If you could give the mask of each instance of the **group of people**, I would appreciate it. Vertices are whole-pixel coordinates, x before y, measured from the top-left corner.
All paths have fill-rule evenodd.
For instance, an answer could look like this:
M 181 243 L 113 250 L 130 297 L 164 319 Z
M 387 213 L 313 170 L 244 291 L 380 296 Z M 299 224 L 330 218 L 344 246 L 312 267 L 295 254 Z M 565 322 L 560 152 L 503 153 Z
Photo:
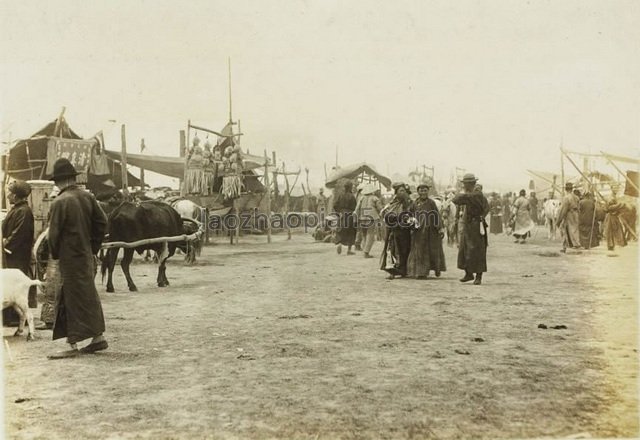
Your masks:
M 570 182 L 565 185 L 565 192 L 556 221 L 563 237 L 563 243 L 562 252 L 566 252 L 568 248 L 577 249 L 587 249 L 598 247 L 602 238 L 606 240 L 608 250 L 613 251 L 616 246 L 627 246 L 627 240 L 626 235 L 630 227 L 628 223 L 625 227 L 622 215 L 625 208 L 623 203 L 619 202 L 615 191 L 612 192 L 611 199 L 600 205 L 596 203 L 592 193 L 588 192 L 582 194 L 574 188 Z M 635 225 L 635 218 L 631 221 Z
M 358 229 L 362 232 L 364 258 L 374 258 L 370 254 L 380 223 L 384 225 L 386 231 L 383 249 L 380 260 L 380 268 L 389 274 L 388 278 L 407 277 L 426 280 L 432 271 L 437 278 L 446 270 L 443 242 L 446 228 L 436 203 L 429 195 L 430 186 L 427 182 L 417 185 L 417 198 L 412 200 L 410 186 L 400 182 L 392 184 L 394 195 L 390 202 L 383 206 L 375 187 L 371 185 L 363 186 L 357 197 L 353 193 L 353 183 L 348 181 L 343 184 L 342 190 L 336 197 L 333 208 L 339 219 L 334 241 L 338 255 L 342 253 L 343 246 L 347 246 L 347 255 L 353 255 Z M 485 219 L 489 212 L 489 203 L 482 193 L 482 189 L 473 174 L 468 174 L 461 180 L 464 190 L 450 200 L 457 206 L 458 214 L 459 241 L 457 267 L 465 272 L 460 282 L 472 281 L 477 285 L 481 284 L 483 273 L 487 271 L 486 257 L 488 226 Z
M 563 240 L 562 253 L 569 249 L 589 249 L 600 246 L 600 240 L 605 239 L 609 250 L 614 250 L 616 246 L 624 246 L 628 243 L 625 231 L 624 220 L 620 218 L 625 206 L 618 200 L 614 190 L 611 200 L 599 205 L 594 198 L 593 193 L 587 191 L 583 193 L 568 181 L 565 186 L 565 194 L 559 202 L 558 212 L 548 220 L 554 223 L 561 233 Z M 525 244 L 535 226 L 545 223 L 544 206 L 548 200 L 554 200 L 554 192 L 549 193 L 549 198 L 539 203 L 535 192 L 531 192 L 528 198 L 526 192 L 523 188 L 516 197 L 512 197 L 510 192 L 501 197 L 496 193 L 492 193 L 490 201 L 490 233 L 497 234 L 505 232 L 513 235 L 516 243 Z
M 96 264 L 95 257 L 101 246 L 107 227 L 107 218 L 93 195 L 76 184 L 77 172 L 69 160 L 62 158 L 54 162 L 52 179 L 59 190 L 51 205 L 49 214 L 48 235 L 51 268 L 58 270 L 61 288 L 54 292 L 55 317 L 52 326 L 43 321 L 38 328 L 53 330 L 53 340 L 66 337 L 70 349 L 50 354 L 49 359 L 59 359 L 73 357 L 106 349 L 109 345 L 104 337 L 105 323 L 101 304 L 94 281 Z M 12 206 L 2 224 L 2 260 L 4 268 L 17 268 L 31 278 L 31 255 L 34 239 L 34 218 L 26 200 L 32 189 L 26 181 L 16 181 L 9 186 L 9 199 Z M 37 308 L 36 290 L 29 293 L 29 308 Z M 89 339 L 89 344 L 79 349 L 77 343 Z M 47 288 L 53 288 L 53 281 L 48 279 Z

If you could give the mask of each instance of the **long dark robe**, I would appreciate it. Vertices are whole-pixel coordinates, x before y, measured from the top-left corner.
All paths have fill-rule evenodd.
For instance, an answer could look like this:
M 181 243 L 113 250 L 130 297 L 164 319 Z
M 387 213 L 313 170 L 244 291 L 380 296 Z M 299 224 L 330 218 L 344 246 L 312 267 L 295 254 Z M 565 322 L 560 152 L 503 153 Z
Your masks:
M 539 224 L 538 213 L 538 206 L 539 200 L 535 197 L 529 197 L 530 214 L 531 218 L 535 224 Z
M 349 246 L 354 245 L 357 231 L 353 213 L 356 207 L 356 198 L 352 193 L 348 192 L 339 195 L 334 203 L 334 211 L 339 215 L 340 220 L 335 237 L 335 244 L 341 244 Z
M 603 226 L 604 233 L 607 243 L 608 250 L 614 250 L 616 245 L 623 247 L 627 245 L 627 242 L 624 229 L 619 217 L 623 208 L 622 204 L 615 201 L 612 201 L 608 203 L 606 210 L 606 215 Z
M 501 234 L 503 231 L 503 209 L 502 202 L 498 199 L 492 199 L 490 202 L 490 233 L 495 234 Z
M 74 343 L 102 334 L 106 328 L 101 303 L 94 282 L 94 256 L 99 250 L 105 234 L 107 223 L 106 217 L 93 195 L 75 186 L 71 186 L 62 190 L 51 205 L 49 219 L 49 244 L 52 258 L 59 261 L 60 274 L 62 279 L 62 289 L 56 301 L 56 317 L 54 325 L 53 339 L 67 337 L 68 343 Z
M 7 240 L 2 250 L 2 267 L 7 268 L 15 268 L 20 270 L 30 278 L 33 278 L 31 267 L 31 255 L 34 238 L 34 218 L 31 209 L 26 200 L 20 200 L 11 207 L 2 223 L 2 238 Z M 18 323 L 19 317 L 13 308 L 3 309 L 3 322 L 9 324 Z M 28 306 L 31 308 L 37 308 L 37 291 L 34 285 L 29 289 L 28 300 Z
M 486 254 L 488 244 L 487 233 L 484 218 L 489 210 L 489 206 L 488 202 L 482 193 L 477 192 L 458 194 L 453 200 L 454 203 L 462 208 L 464 212 L 461 217 L 461 232 L 457 263 L 458 268 L 471 273 L 481 273 L 487 271 Z
M 587 249 L 599 246 L 599 239 L 598 222 L 595 202 L 589 198 L 585 198 L 579 202 L 579 233 L 581 246 Z
M 380 260 L 380 268 L 392 275 L 397 276 L 406 276 L 408 259 L 411 249 L 411 225 L 405 224 L 405 220 L 410 216 L 413 209 L 413 204 L 409 201 L 401 201 L 394 198 L 390 204 L 384 208 L 382 213 L 386 228 L 387 233 L 382 254 Z
M 441 233 L 443 226 L 441 217 L 435 202 L 431 199 L 416 199 L 413 209 L 413 214 L 419 223 L 417 229 L 413 231 L 411 239 L 411 249 L 408 258 L 408 268 L 407 275 L 410 277 L 424 277 L 428 276 L 430 270 L 437 272 L 446 271 L 446 265 L 442 242 Z

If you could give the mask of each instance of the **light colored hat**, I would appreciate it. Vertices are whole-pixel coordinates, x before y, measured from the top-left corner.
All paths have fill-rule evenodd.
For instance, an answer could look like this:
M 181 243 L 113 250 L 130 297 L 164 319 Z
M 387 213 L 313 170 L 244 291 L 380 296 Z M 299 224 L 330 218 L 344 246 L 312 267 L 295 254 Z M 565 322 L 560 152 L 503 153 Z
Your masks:
M 474 183 L 478 181 L 478 180 L 473 173 L 468 173 L 464 175 L 461 181 L 463 183 Z

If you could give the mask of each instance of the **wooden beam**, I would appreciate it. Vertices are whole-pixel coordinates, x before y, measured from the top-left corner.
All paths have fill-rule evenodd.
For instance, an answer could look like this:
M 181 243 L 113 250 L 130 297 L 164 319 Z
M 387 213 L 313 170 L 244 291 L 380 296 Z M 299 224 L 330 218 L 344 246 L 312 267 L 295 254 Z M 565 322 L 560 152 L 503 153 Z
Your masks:
M 597 188 L 591 181 L 580 169 L 571 158 L 563 149 L 561 149 L 561 153 L 568 159 L 571 164 L 588 183 L 589 183 L 590 189 L 593 189 L 598 196 L 602 199 L 602 201 L 606 203 L 606 199 L 604 197 Z
M 626 173 L 625 173 L 619 168 L 617 166 L 608 156 L 605 152 L 601 152 L 602 156 L 619 172 L 634 189 L 638 192 L 640 192 L 640 190 L 636 184 L 630 179 Z
M 126 129 L 125 124 L 122 124 L 121 129 L 121 175 L 123 192 L 125 196 L 128 196 L 128 182 L 127 161 L 126 138 Z
M 266 194 L 267 200 L 266 198 L 267 212 L 266 216 L 267 218 L 267 242 L 271 244 L 271 236 L 272 232 L 271 225 L 271 191 L 269 179 L 269 172 L 268 170 L 269 160 L 266 149 L 264 151 L 265 164 L 264 167 L 264 176 L 265 182 Z

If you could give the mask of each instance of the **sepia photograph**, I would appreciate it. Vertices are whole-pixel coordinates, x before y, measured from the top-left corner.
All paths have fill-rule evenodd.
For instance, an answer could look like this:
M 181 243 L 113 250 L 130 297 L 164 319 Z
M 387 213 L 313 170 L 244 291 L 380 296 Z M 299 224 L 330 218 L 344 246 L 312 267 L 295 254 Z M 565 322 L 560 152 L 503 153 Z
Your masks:
M 20 440 L 358 439 L 634 439 L 640 437 L 638 201 L 640 186 L 640 0 L 357 0 L 204 0 L 0 1 L 0 185 L 2 329 L 0 438 Z

